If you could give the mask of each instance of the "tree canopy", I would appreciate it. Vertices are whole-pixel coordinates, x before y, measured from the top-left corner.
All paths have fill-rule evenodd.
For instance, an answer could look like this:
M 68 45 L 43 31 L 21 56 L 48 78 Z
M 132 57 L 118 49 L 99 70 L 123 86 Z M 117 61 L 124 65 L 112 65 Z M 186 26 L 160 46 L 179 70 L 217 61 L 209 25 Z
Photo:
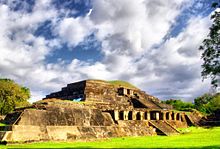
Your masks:
M 205 79 L 210 77 L 212 81 L 211 80 L 211 84 L 215 87 L 219 86 L 220 78 L 220 10 L 216 9 L 212 15 L 211 14 L 211 19 L 213 22 L 211 28 L 210 26 L 210 31 L 206 39 L 204 39 L 202 44 L 199 49 L 203 51 L 201 59 L 202 58 L 203 60 L 202 69 L 203 69 L 201 74 L 204 80 Z M 215 2 L 212 5 L 213 8 L 220 8 L 220 3 Z
M 214 111 L 220 110 L 220 94 L 218 93 L 214 95 L 209 94 L 205 94 L 201 96 L 196 98 L 197 99 L 194 99 L 195 108 L 201 112 L 205 114 L 212 114 L 216 112 Z
M 201 112 L 206 114 L 210 114 L 211 112 L 211 107 L 210 102 L 212 99 L 213 98 L 211 94 L 205 94 L 201 96 L 194 99 L 195 108 Z
M 195 109 L 203 113 L 204 114 L 213 114 L 220 110 L 220 93 L 218 93 L 213 95 L 211 94 L 205 94 L 201 96 L 194 99 L 194 103 L 189 102 L 185 102 L 179 99 L 171 99 L 164 101 L 161 102 L 172 105 L 174 109 L 182 111 L 192 111 L 190 110 Z
M 28 100 L 30 97 L 30 91 L 28 88 L 21 86 L 13 81 L 14 80 L 6 79 L 0 79 L 0 114 L 3 115 L 8 113 L 12 111 L 17 107 L 27 106 L 29 103 L 28 104 Z
M 190 102 L 183 102 L 182 100 L 178 99 L 168 99 L 170 100 L 163 101 L 163 103 L 172 105 L 174 109 L 182 111 L 188 111 L 194 108 L 194 105 Z

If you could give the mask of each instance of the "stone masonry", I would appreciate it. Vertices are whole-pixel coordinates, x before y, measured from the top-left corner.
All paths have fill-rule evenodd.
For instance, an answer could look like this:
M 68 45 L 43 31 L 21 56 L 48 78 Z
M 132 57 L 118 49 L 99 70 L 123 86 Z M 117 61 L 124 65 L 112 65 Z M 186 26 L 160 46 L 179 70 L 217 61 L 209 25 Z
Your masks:
M 96 80 L 86 80 L 84 81 L 69 84 L 60 91 L 52 93 L 46 96 L 46 98 L 35 103 L 32 106 L 18 109 L 6 116 L 3 122 L 9 125 L 0 127 L 0 136 L 2 141 L 14 142 L 19 141 L 24 141 L 61 140 L 83 140 L 114 137 L 131 136 L 164 135 L 171 135 L 180 133 L 175 128 L 188 127 L 187 115 L 183 112 L 174 111 L 171 106 L 161 103 L 159 99 L 148 94 L 134 87 L 120 85 L 116 85 L 106 81 Z

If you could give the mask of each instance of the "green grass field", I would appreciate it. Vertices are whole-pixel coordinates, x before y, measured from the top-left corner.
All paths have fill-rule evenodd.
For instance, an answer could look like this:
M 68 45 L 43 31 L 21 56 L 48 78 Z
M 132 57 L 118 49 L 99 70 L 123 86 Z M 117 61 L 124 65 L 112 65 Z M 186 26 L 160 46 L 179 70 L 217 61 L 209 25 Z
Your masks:
M 0 123 L 0 126 L 8 126 L 6 124 L 2 123 Z
M 119 80 L 112 80 L 114 81 L 109 81 L 107 82 L 117 87 L 122 86 L 130 88 L 136 89 L 138 88 L 133 85 L 125 81 Z
M 203 128 L 190 127 L 190 128 L 180 130 L 184 133 L 183 134 L 176 136 L 156 136 L 150 137 L 152 136 L 142 137 L 135 137 L 115 138 L 102 140 L 90 142 L 42 142 L 26 144 L 21 144 L 5 145 L 7 146 L 1 145 L 0 147 L 5 148 L 220 148 L 220 127 L 216 127 L 207 129 Z

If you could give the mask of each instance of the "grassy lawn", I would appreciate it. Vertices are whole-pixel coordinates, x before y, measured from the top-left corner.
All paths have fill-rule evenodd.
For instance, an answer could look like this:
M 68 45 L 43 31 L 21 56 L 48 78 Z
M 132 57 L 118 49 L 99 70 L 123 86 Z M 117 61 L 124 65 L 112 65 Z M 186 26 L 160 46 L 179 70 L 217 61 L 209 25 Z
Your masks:
M 108 81 L 109 83 L 117 87 L 122 86 L 130 88 L 136 89 L 138 88 L 133 85 L 125 81 L 118 80 L 114 80 L 112 81 Z
M 2 123 L 0 123 L 0 126 L 8 126 L 6 124 Z
M 17 144 L 4 146 L 0 146 L 1 147 L 6 148 L 220 148 L 220 127 L 216 127 L 207 129 L 203 128 L 190 127 L 190 128 L 180 130 L 184 133 L 183 134 L 176 136 L 169 136 L 138 137 L 113 138 L 111 139 L 102 140 L 91 142 L 43 142 L 27 144 Z

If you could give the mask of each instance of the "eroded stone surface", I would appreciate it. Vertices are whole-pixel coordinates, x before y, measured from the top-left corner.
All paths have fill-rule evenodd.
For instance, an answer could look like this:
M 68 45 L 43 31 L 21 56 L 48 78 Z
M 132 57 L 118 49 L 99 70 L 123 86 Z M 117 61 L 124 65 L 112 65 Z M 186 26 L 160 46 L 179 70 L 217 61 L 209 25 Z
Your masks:
M 147 94 L 144 92 L 136 88 L 130 88 L 118 85 L 116 86 L 105 81 L 95 80 L 88 80 L 70 84 L 65 87 L 63 87 L 61 91 L 47 95 L 46 99 L 36 102 L 32 106 L 16 110 L 12 113 L 7 115 L 4 122 L 12 126 L 7 128 L 2 127 L 0 132 L 1 140 L 10 141 L 28 141 L 32 140 L 36 141 L 43 140 L 66 140 L 89 139 L 114 137 L 131 136 L 137 136 L 156 135 L 157 132 L 161 131 L 165 134 L 170 134 L 175 131 L 175 128 L 182 127 L 187 127 L 187 122 L 185 118 L 186 115 L 182 112 L 172 111 L 172 107 L 161 103 L 159 99 Z

